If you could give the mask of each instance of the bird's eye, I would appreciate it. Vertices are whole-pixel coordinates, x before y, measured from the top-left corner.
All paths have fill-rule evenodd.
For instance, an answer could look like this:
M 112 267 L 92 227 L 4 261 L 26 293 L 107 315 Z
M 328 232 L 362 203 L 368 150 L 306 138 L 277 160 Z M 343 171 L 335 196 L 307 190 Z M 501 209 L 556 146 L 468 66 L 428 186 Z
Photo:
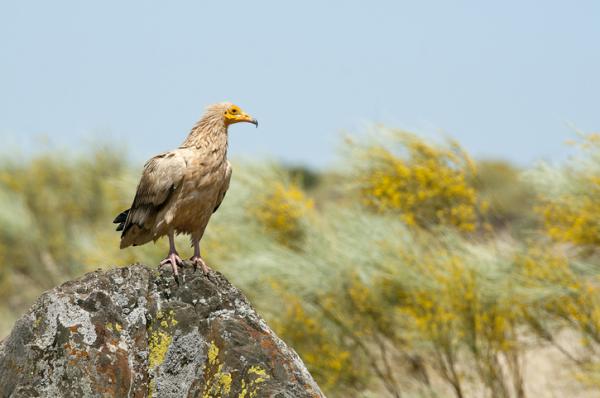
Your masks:
M 236 110 L 235 108 L 231 110 L 231 113 L 235 114 L 236 112 L 237 114 L 237 108 Z

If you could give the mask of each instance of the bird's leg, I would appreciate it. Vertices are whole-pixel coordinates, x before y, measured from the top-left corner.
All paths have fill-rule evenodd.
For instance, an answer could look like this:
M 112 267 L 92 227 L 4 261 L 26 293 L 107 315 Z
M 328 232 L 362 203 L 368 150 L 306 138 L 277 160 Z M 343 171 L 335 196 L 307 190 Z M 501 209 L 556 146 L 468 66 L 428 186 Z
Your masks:
M 183 262 L 179 256 L 176 250 L 174 240 L 174 234 L 171 230 L 168 235 L 169 241 L 169 253 L 167 257 L 163 260 L 162 260 L 160 264 L 161 266 L 170 263 L 174 274 L 177 278 L 178 274 L 178 270 L 177 267 L 180 263 L 182 266 Z
M 199 264 L 206 275 L 209 271 L 209 268 L 201 257 L 200 252 L 200 240 L 198 239 L 192 238 L 192 241 L 194 249 L 194 255 L 190 259 L 194 266 L 194 270 Z

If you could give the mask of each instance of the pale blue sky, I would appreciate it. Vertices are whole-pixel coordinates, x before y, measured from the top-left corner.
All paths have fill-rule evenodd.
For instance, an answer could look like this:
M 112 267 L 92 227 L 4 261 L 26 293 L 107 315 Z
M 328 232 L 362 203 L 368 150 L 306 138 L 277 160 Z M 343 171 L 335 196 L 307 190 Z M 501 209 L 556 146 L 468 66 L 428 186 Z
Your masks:
M 127 147 L 134 159 L 141 161 L 158 152 L 178 146 L 207 104 L 230 99 L 260 120 L 260 126 L 233 126 L 230 135 L 232 156 L 262 156 L 319 166 L 333 163 L 342 130 L 361 133 L 370 122 L 380 122 L 429 135 L 444 133 L 456 137 L 476 156 L 504 157 L 525 165 L 537 159 L 560 159 L 568 151 L 563 142 L 574 136 L 572 125 L 587 132 L 600 129 L 600 1 L 229 1 L 12 1 L 0 0 L 0 133 L 3 142 L 22 146 L 43 134 L 59 145 L 82 146 L 93 136 L 107 137 Z

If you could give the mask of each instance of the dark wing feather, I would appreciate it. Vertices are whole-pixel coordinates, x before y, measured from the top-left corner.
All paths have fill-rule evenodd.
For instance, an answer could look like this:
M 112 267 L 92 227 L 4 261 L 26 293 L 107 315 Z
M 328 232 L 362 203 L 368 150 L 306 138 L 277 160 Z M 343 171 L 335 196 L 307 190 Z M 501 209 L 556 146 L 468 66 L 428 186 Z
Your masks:
M 143 173 L 140 181 L 138 185 L 136 194 L 131 207 L 128 212 L 122 228 L 122 246 L 134 243 L 140 244 L 142 242 L 127 242 L 127 235 L 133 226 L 137 226 L 141 230 L 149 230 L 153 225 L 157 214 L 168 202 L 173 192 L 181 185 L 186 167 L 186 162 L 183 156 L 176 150 L 153 157 L 145 164 Z M 115 221 L 121 221 L 122 215 L 118 215 Z
M 116 217 L 113 221 L 113 223 L 118 224 L 117 228 L 115 229 L 118 231 L 122 231 L 124 228 L 125 223 L 127 219 L 130 209 L 127 209 L 116 216 Z
M 213 211 L 213 213 L 217 211 L 223 201 L 230 184 L 231 175 L 232 173 L 232 169 L 231 165 L 228 161 L 227 163 L 227 167 L 224 181 L 221 189 L 218 196 L 217 202 Z

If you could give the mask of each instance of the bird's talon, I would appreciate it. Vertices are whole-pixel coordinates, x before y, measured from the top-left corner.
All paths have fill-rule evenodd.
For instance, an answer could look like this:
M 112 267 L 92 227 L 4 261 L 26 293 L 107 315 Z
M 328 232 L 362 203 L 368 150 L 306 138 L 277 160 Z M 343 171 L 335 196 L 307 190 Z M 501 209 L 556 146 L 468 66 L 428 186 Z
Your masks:
M 204 274 L 206 275 L 208 274 L 210 269 L 202 258 L 198 256 L 193 256 L 195 257 L 190 258 L 190 260 L 194 266 L 194 270 L 195 272 L 199 265 L 201 267 Z
M 170 264 L 173 273 L 177 280 L 177 278 L 178 274 L 179 276 L 178 269 L 178 265 L 183 264 L 182 260 L 176 252 L 171 252 L 165 259 L 160 262 L 159 266 Z

